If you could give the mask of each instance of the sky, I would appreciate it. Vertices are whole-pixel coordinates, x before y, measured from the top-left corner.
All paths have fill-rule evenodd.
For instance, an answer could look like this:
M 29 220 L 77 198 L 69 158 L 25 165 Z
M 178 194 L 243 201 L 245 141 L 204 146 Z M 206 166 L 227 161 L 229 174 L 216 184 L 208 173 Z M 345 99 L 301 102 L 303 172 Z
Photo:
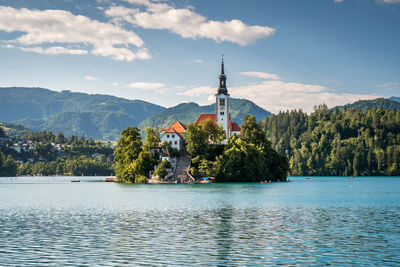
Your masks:
M 360 100 L 381 97 L 400 96 L 400 0 L 183 0 L 177 1 L 167 0 L 0 0 L 0 87 L 20 86 L 41 87 L 57 91 L 68 90 L 93 94 L 106 94 L 131 99 L 139 99 L 168 107 L 184 102 L 195 102 L 203 105 L 215 102 L 222 53 L 224 57 L 228 91 L 231 97 L 249 99 L 267 110 L 275 113 L 281 110 L 298 109 L 311 112 L 314 106 L 324 103 L 331 107 Z

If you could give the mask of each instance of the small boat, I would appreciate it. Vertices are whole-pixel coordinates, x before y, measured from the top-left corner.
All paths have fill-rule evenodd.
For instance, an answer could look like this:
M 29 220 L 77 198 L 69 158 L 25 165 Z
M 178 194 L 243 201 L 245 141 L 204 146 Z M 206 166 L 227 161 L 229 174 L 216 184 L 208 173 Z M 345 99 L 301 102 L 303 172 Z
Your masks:
M 215 179 L 214 177 L 203 177 L 201 181 L 199 182 L 202 183 L 212 183 L 216 180 Z
M 71 182 L 80 182 L 80 180 L 71 180 Z
M 306 179 L 312 179 L 310 177 L 306 177 Z

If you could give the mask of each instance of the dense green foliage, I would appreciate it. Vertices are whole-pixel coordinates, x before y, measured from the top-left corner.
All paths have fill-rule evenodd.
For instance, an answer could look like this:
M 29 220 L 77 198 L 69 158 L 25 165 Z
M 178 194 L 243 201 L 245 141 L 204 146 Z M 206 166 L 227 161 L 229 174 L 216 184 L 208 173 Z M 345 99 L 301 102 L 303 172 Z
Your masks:
M 145 131 L 150 135 L 146 138 L 145 145 L 142 145 L 142 140 L 140 134 L 140 130 L 136 127 L 129 127 L 121 132 L 121 137 L 118 142 L 118 146 L 114 152 L 116 165 L 115 170 L 116 175 L 119 180 L 126 183 L 139 183 L 146 182 L 146 178 L 149 177 L 149 173 L 153 170 L 154 163 L 158 163 L 156 159 L 152 158 L 150 149 L 155 141 L 155 131 L 148 129 Z
M 364 112 L 354 109 L 330 110 L 323 104 L 309 115 L 300 111 L 281 112 L 265 119 L 262 123 L 273 146 L 278 152 L 287 156 L 290 160 L 291 175 L 342 175 L 346 176 L 359 175 L 400 175 L 400 112 L 379 108 L 374 108 Z
M 46 162 L 39 162 L 31 164 L 30 162 L 26 162 L 18 166 L 18 175 L 62 175 L 87 176 L 104 176 L 113 174 L 113 169 L 112 165 L 103 160 L 85 156 L 80 157 L 75 159 L 65 159 L 61 158 L 54 161 Z
M 95 139 L 110 140 L 118 140 L 120 132 L 133 122 L 136 125 L 151 115 L 161 112 L 165 108 L 144 101 L 136 100 L 129 100 L 106 95 L 90 95 L 82 93 L 76 93 L 69 91 L 56 92 L 40 88 L 27 88 L 14 87 L 10 88 L 0 88 L 0 121 L 15 122 L 22 124 L 35 131 L 41 131 L 45 129 L 55 132 L 61 131 L 67 136 L 75 135 L 80 136 L 91 137 Z
M 167 167 L 169 164 L 170 163 L 166 160 L 162 161 L 164 162 L 160 162 L 155 170 L 154 175 L 158 177 L 160 179 L 164 179 L 168 173 L 167 168 Z
M 365 112 L 369 109 L 373 109 L 374 107 L 379 108 L 384 108 L 384 109 L 400 111 L 400 103 L 395 100 L 399 98 L 393 97 L 389 99 L 383 98 L 379 98 L 371 100 L 360 100 L 353 103 L 342 106 L 335 107 L 334 109 L 337 108 L 341 110 L 345 108 L 349 109 L 351 108 L 359 110 Z
M 196 121 L 200 113 L 215 113 L 215 104 L 201 106 L 195 103 L 183 103 L 176 106 L 167 109 L 163 111 L 158 114 L 153 115 L 149 117 L 138 125 L 139 129 L 143 129 L 147 127 L 166 127 L 178 120 L 186 124 Z M 255 115 L 256 119 L 260 120 L 272 114 L 259 106 L 248 100 L 231 98 L 230 101 L 230 112 L 232 121 L 239 123 L 242 123 L 242 119 L 244 114 L 251 114 Z
M 208 142 L 208 134 L 201 126 L 194 123 L 188 125 L 187 130 L 187 148 L 189 153 L 193 156 L 191 172 L 194 177 L 198 178 L 210 176 L 215 177 L 217 181 L 224 182 L 255 182 L 268 180 L 273 181 L 286 181 L 288 169 L 288 162 L 286 157 L 279 155 L 276 151 L 271 148 L 271 143 L 267 140 L 266 135 L 260 125 L 256 121 L 254 116 L 250 115 L 245 117 L 244 123 L 242 125 L 242 132 L 240 136 L 233 136 L 227 145 L 223 145 L 213 144 Z
M 17 172 L 17 164 L 15 160 L 13 159 L 11 155 L 9 155 L 6 157 L 0 150 L 0 177 L 15 176 L 16 176 Z

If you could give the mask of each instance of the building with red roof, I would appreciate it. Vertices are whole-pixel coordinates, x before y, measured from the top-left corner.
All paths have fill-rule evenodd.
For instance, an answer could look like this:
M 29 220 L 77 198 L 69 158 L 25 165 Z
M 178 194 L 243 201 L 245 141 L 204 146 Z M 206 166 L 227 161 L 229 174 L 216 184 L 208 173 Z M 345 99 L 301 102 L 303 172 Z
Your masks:
M 171 145 L 171 147 L 180 150 L 182 147 L 185 135 L 186 135 L 186 126 L 182 123 L 178 121 L 177 121 L 167 128 L 161 130 L 161 136 L 160 138 L 163 143 L 168 141 Z

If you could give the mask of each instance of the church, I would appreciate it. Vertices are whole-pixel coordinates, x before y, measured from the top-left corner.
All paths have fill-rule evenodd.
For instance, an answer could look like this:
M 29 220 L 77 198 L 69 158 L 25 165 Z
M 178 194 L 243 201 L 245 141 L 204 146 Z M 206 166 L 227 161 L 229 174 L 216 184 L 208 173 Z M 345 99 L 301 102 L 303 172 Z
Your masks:
M 218 89 L 216 95 L 216 109 L 215 113 L 204 113 L 200 114 L 196 121 L 197 125 L 206 120 L 211 120 L 214 124 L 216 123 L 221 126 L 224 130 L 226 134 L 226 140 L 232 136 L 236 134 L 240 134 L 241 130 L 240 126 L 236 123 L 231 121 L 231 117 L 229 111 L 229 100 L 230 96 L 227 89 L 226 82 L 226 76 L 224 72 L 224 61 L 222 57 L 221 69 L 221 73 L 219 76 L 219 84 Z
M 223 143 L 227 143 L 227 141 L 231 136 L 240 134 L 241 130 L 240 126 L 236 123 L 231 121 L 231 117 L 229 111 L 229 100 L 230 96 L 227 89 L 226 84 L 226 76 L 224 72 L 224 61 L 222 57 L 221 69 L 221 73 L 219 76 L 219 84 L 218 89 L 216 95 L 216 109 L 215 113 L 204 113 L 200 114 L 196 121 L 197 125 L 205 121 L 209 120 L 216 124 L 220 125 L 224 130 L 226 134 L 226 138 Z M 183 146 L 184 141 L 186 134 L 186 126 L 178 121 L 173 124 L 167 128 L 161 130 L 160 134 L 161 142 L 169 142 L 173 148 L 180 150 Z

